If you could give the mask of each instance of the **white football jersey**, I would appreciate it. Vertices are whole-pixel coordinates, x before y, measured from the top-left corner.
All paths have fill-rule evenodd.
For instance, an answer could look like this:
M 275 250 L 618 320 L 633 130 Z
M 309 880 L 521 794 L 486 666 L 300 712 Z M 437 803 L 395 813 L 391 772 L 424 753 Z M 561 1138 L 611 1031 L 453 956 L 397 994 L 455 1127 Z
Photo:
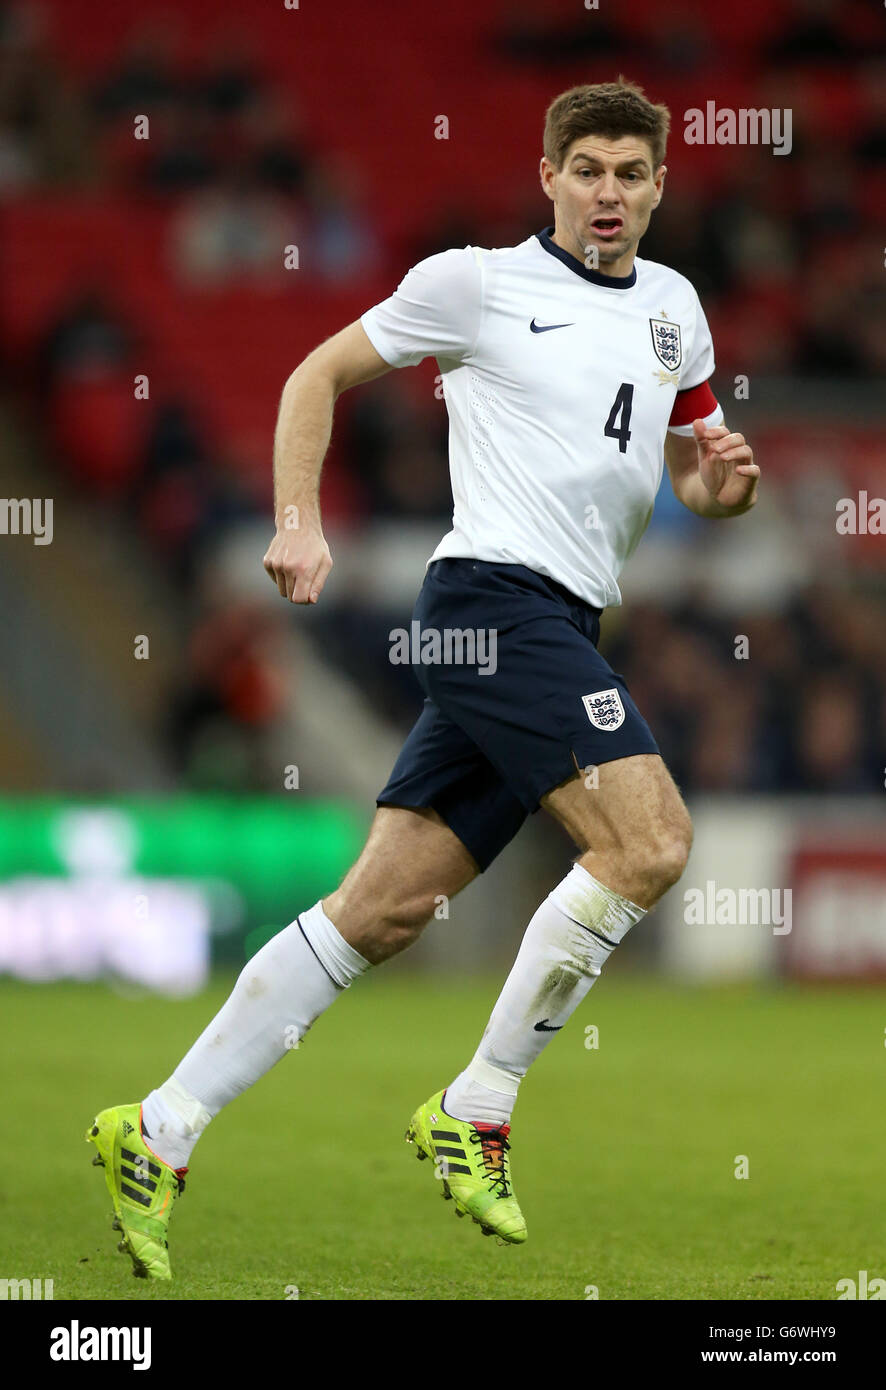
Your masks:
M 591 270 L 552 241 L 550 227 L 514 247 L 490 250 L 470 246 L 432 255 L 410 270 L 392 295 L 363 314 L 360 321 L 377 352 L 393 367 L 413 366 L 431 354 L 438 360 L 449 419 L 449 456 L 454 507 L 452 527 L 430 559 L 461 557 L 521 564 L 555 580 L 598 609 L 621 603 L 618 576 L 650 521 L 663 469 L 666 430 L 691 435 L 691 412 L 674 411 L 677 394 L 706 383 L 714 368 L 713 346 L 704 314 L 692 283 L 670 268 L 637 258 L 628 277 L 613 277 Z M 708 390 L 703 393 L 706 423 L 719 424 L 724 416 Z M 698 393 L 690 402 L 700 416 Z

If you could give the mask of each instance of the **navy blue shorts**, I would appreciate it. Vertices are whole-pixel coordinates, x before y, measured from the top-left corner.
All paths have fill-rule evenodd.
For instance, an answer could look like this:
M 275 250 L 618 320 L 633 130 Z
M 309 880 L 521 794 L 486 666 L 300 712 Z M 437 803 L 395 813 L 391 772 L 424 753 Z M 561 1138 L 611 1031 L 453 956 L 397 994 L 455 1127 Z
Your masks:
M 399 655 L 407 656 L 425 696 L 423 711 L 407 738 L 386 785 L 377 798 L 377 806 L 432 807 L 464 844 L 484 872 L 548 791 L 593 766 L 637 754 L 660 752 L 624 683 L 597 651 L 601 613 L 555 582 L 521 565 L 452 558 L 431 563 L 415 605 L 408 643 L 401 636 Z

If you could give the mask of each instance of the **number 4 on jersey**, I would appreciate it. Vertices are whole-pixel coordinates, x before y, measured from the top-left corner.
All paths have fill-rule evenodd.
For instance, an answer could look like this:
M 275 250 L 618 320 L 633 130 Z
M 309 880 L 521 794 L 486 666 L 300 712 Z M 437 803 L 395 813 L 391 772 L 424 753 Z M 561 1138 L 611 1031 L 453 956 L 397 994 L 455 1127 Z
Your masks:
M 618 439 L 620 453 L 626 453 L 627 443 L 631 437 L 630 424 L 634 388 L 633 384 L 623 383 L 619 388 L 611 408 L 608 418 L 604 427 L 604 435 Z M 620 416 L 620 424 L 616 423 Z

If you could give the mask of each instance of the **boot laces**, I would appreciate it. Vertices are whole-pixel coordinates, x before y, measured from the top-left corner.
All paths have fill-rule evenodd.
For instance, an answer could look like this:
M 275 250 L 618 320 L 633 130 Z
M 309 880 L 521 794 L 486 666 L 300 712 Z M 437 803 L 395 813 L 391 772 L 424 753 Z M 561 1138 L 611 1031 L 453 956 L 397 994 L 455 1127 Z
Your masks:
M 488 1185 L 498 1198 L 505 1198 L 511 1195 L 508 1178 L 507 1153 L 511 1145 L 502 1129 L 482 1130 L 476 1129 L 470 1137 L 470 1143 L 480 1146 L 480 1152 L 485 1167 Z

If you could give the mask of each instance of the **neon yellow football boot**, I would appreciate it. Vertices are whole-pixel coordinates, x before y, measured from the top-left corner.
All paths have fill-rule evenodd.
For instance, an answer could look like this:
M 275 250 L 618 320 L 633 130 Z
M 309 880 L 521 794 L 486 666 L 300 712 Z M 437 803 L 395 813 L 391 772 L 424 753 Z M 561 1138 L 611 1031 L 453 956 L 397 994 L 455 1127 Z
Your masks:
M 168 1225 L 176 1199 L 184 1191 L 187 1168 L 174 1170 L 152 1153 L 142 1136 L 140 1104 L 114 1107 L 101 1111 L 87 1130 L 85 1138 L 99 1150 L 92 1163 L 104 1167 L 106 1183 L 114 1206 L 113 1228 L 122 1234 L 117 1249 L 131 1257 L 135 1277 L 168 1280 L 172 1278 L 168 1252 Z
M 484 1235 L 496 1235 L 500 1243 L 519 1244 L 527 1239 L 526 1224 L 510 1183 L 509 1166 L 509 1126 L 460 1121 L 443 1110 L 445 1090 L 435 1095 L 415 1112 L 405 1135 L 406 1141 L 416 1144 L 418 1159 L 431 1158 L 445 1199 L 454 1201 L 456 1214 L 461 1217 L 467 1215 L 480 1225 Z

